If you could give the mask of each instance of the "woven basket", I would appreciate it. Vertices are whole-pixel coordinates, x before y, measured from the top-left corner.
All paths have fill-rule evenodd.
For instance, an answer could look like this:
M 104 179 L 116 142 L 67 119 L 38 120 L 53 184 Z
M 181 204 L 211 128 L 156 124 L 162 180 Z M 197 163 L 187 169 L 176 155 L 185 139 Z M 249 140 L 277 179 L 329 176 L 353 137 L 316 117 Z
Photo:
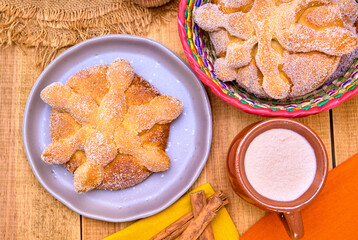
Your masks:
M 344 76 L 337 79 L 329 84 L 325 84 L 312 92 L 300 97 L 282 100 L 267 99 L 259 98 L 243 89 L 233 82 L 223 82 L 216 78 L 213 67 L 216 57 L 213 45 L 210 41 L 208 34 L 197 26 L 194 22 L 192 16 L 193 11 L 201 5 L 210 1 L 204 0 L 181 0 L 179 6 L 178 25 L 180 38 L 187 58 L 191 66 L 203 83 L 210 87 L 215 94 L 230 104 L 248 113 L 266 116 L 289 117 L 301 117 L 319 113 L 330 109 L 352 98 L 358 91 L 357 85 L 358 79 L 358 57 Z

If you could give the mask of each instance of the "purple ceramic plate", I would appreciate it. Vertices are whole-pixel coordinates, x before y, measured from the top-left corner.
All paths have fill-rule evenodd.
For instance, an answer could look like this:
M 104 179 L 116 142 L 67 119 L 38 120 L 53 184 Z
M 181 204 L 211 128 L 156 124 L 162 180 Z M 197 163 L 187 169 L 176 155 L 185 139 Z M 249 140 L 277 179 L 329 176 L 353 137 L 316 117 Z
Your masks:
M 169 206 L 185 193 L 196 180 L 205 164 L 210 150 L 212 129 L 210 105 L 205 90 L 196 76 L 182 60 L 166 47 L 152 40 L 140 37 L 124 35 L 108 35 L 83 42 L 67 50 L 54 60 L 42 73 L 35 84 L 28 99 L 24 115 L 23 128 L 23 139 L 28 160 L 36 177 L 48 192 L 71 209 L 84 216 L 96 219 L 114 222 L 120 222 L 129 221 L 149 216 L 163 210 Z M 66 82 L 70 76 L 82 69 L 91 66 L 103 64 L 109 64 L 118 57 L 124 58 L 130 61 L 136 73 L 142 76 L 158 89 L 161 93 L 173 96 L 181 100 L 184 106 L 182 114 L 171 125 L 169 140 L 166 151 L 171 160 L 170 169 L 164 172 L 152 174 L 147 180 L 133 187 L 117 191 L 95 190 L 82 194 L 75 192 L 73 185 L 73 176 L 62 166 L 48 165 L 41 160 L 40 156 L 45 147 L 51 142 L 49 131 L 49 117 L 51 108 L 40 99 L 40 91 L 53 82 Z

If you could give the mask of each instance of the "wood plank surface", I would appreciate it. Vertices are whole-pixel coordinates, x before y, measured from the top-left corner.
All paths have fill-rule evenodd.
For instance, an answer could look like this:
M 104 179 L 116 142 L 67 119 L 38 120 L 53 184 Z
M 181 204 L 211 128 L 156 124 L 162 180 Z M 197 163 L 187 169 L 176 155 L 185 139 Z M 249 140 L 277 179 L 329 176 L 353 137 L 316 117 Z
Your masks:
M 36 68 L 34 57 L 35 55 L 33 50 L 29 50 L 26 54 L 18 48 L 12 47 L 0 49 L 1 95 L 1 126 L 0 130 L 1 134 L 1 159 L 2 163 L 0 169 L 0 188 L 1 200 L 0 239 L 81 239 L 80 224 L 80 216 L 66 207 L 47 192 L 36 179 L 29 165 L 24 149 L 22 138 L 22 122 L 23 114 L 27 99 L 33 85 L 41 72 Z
M 0 74 L 1 78 L 0 105 L 0 133 L 1 137 L 0 148 L 1 153 L 0 178 L 0 239 L 100 239 L 124 228 L 132 223 L 110 223 L 82 217 L 65 206 L 49 194 L 41 185 L 33 174 L 26 157 L 22 141 L 22 117 L 28 95 L 40 72 L 35 65 L 34 50 L 27 50 L 26 53 L 15 47 L 0 48 Z M 266 213 L 244 202 L 232 190 L 226 174 L 226 156 L 229 145 L 237 133 L 249 124 L 266 119 L 259 116 L 247 114 L 231 106 L 213 94 L 210 89 L 206 88 L 211 102 L 213 121 L 213 136 L 211 152 L 206 165 L 192 189 L 209 181 L 215 190 L 222 190 L 228 194 L 230 202 L 227 208 L 240 234 L 242 234 Z M 358 151 L 358 135 L 357 131 L 358 119 L 358 100 L 355 98 L 332 111 L 336 160 L 339 164 Z M 176 16 L 168 17 L 168 22 L 159 22 L 150 27 L 150 33 L 147 37 L 163 43 L 187 62 L 179 39 L 177 27 Z M 312 128 L 318 134 L 325 144 L 331 162 L 331 147 L 330 118 L 329 111 L 318 115 L 297 119 Z
M 33 49 L 25 53 L 18 48 L 16 56 L 17 60 L 16 91 L 16 142 L 15 147 L 17 155 L 16 156 L 16 213 L 18 218 L 17 239 L 71 239 L 76 240 L 81 238 L 80 225 L 80 216 L 65 206 L 45 190 L 37 180 L 32 172 L 25 153 L 22 140 L 22 123 L 23 115 L 27 99 L 34 84 L 41 72 L 35 65 L 35 54 Z
M 337 166 L 358 152 L 358 98 L 354 96 L 354 98 L 348 101 L 333 109 L 332 112 L 333 118 L 332 116 L 334 134 L 335 156 Z

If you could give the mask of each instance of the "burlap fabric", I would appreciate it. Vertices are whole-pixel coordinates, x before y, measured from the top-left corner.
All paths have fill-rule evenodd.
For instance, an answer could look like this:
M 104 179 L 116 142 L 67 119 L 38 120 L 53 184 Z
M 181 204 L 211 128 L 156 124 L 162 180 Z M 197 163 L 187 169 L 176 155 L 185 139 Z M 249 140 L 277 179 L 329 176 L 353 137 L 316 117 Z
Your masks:
M 146 8 L 125 0 L 0 0 L 0 44 L 3 46 L 14 44 L 25 47 L 33 47 L 37 48 L 38 62 L 42 68 L 45 66 L 60 52 L 66 48 L 87 39 L 102 35 L 111 34 L 127 34 L 143 36 L 147 34 L 149 26 L 153 21 L 163 19 L 164 15 L 177 12 L 178 0 L 173 0 L 169 3 L 161 7 L 155 8 Z

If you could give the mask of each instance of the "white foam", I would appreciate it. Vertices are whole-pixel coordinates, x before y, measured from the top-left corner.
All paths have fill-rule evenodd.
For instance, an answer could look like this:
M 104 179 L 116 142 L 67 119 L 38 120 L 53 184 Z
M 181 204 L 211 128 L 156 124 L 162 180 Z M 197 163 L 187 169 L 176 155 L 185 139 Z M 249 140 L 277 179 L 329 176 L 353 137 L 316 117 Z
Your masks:
M 293 201 L 305 193 L 312 183 L 316 172 L 316 160 L 313 148 L 305 138 L 293 131 L 286 129 L 271 129 L 259 135 L 250 143 L 245 156 L 245 171 L 248 179 L 253 188 L 261 195 L 276 201 Z

